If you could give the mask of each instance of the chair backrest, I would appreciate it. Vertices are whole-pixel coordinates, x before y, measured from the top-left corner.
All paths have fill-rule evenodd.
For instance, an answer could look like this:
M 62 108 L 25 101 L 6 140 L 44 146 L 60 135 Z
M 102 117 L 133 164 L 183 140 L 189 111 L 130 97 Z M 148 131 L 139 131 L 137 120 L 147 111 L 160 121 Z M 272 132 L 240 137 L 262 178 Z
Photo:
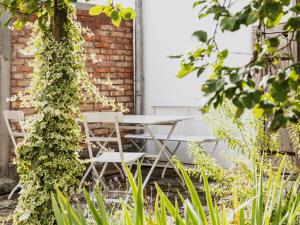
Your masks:
M 25 131 L 22 125 L 22 122 L 24 122 L 24 114 L 22 111 L 18 111 L 4 110 L 3 113 L 5 122 L 11 138 L 12 142 L 15 148 L 17 145 L 17 138 L 24 138 L 25 136 Z M 12 123 L 17 123 L 20 129 L 20 131 L 16 130 L 18 131 L 13 130 Z
M 121 155 L 121 158 L 123 158 L 123 152 L 120 133 L 119 122 L 122 122 L 123 118 L 123 114 L 118 112 L 84 112 L 82 114 L 84 118 L 84 127 L 86 139 L 88 146 L 89 154 L 91 159 L 93 156 L 92 147 L 92 143 L 94 142 L 99 144 L 99 145 L 104 147 L 109 143 L 114 142 L 118 144 L 118 149 Z M 108 126 L 114 130 L 108 135 L 104 136 L 96 136 L 91 130 L 89 126 L 89 124 L 100 124 L 97 128 L 109 127 L 106 125 L 110 125 Z M 114 135 L 115 132 L 115 137 Z

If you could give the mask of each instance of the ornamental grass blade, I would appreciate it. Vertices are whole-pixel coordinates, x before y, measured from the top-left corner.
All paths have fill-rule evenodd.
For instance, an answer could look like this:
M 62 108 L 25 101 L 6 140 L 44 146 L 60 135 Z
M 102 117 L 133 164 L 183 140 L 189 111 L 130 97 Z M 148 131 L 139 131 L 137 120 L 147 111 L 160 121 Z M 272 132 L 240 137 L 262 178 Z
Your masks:
M 96 187 L 94 191 L 95 196 L 99 210 L 98 209 L 101 218 L 102 218 L 103 225 L 109 225 L 109 220 L 107 216 L 107 213 L 105 204 L 100 190 L 99 185 L 96 185 Z
M 175 207 L 170 201 L 168 198 L 157 184 L 156 182 L 155 184 L 157 192 L 157 193 L 160 197 L 160 198 L 164 200 L 165 205 L 166 209 L 168 209 L 169 212 L 171 216 L 175 219 L 177 215 L 176 216 L 176 211 Z M 179 216 L 178 220 L 180 225 L 184 225 L 184 222 L 180 215 Z
M 222 210 L 222 225 L 227 225 L 227 218 L 225 209 L 226 209 L 224 204 L 223 203 Z
M 143 197 L 142 182 L 141 167 L 139 162 L 137 166 L 138 176 L 138 186 L 136 195 L 138 195 L 134 198 L 135 200 L 135 225 L 144 225 L 145 221 L 144 220 L 144 208 Z
M 256 225 L 256 220 L 257 220 L 256 216 L 257 200 L 258 199 L 254 198 L 252 203 L 251 212 L 251 225 Z M 254 184 L 253 191 L 253 196 L 257 196 L 258 198 L 257 187 L 257 175 L 256 168 L 257 167 L 253 166 L 253 186 Z
M 285 164 L 285 158 L 287 157 L 284 157 L 281 162 L 275 178 L 275 184 L 272 177 L 269 178 L 270 183 L 271 182 L 270 188 L 273 191 L 269 190 L 268 195 L 273 192 L 272 196 L 268 196 L 267 201 L 265 208 L 264 219 L 263 223 L 265 224 L 269 222 L 266 220 L 268 220 L 272 217 L 273 211 L 278 199 L 277 196 L 279 196 L 279 198 L 282 194 L 284 182 L 284 176 L 282 176 L 282 172 Z M 280 185 L 280 191 L 278 194 L 278 189 Z
M 187 173 L 182 165 L 182 164 L 179 163 L 178 166 L 185 181 L 187 187 L 189 191 L 191 198 L 191 200 L 194 206 L 198 212 L 199 215 L 203 224 L 204 225 L 208 225 L 208 223 L 203 207 L 197 192 L 194 185 L 191 180 Z
M 205 172 L 203 168 L 202 169 L 202 174 L 204 185 L 206 197 L 207 204 L 208 206 L 210 219 L 211 221 L 211 225 L 217 225 L 217 221 L 215 217 L 215 210 L 213 204 L 212 198 L 210 192 L 210 190 L 207 177 Z
M 104 225 L 104 224 L 101 217 L 100 216 L 91 200 L 89 195 L 87 191 L 84 189 L 83 191 L 85 198 L 86 201 L 92 216 L 94 219 L 97 225 Z
M 158 206 L 159 200 L 158 202 L 159 198 L 159 197 L 158 194 L 156 198 L 155 209 L 157 224 L 160 225 L 167 225 L 167 216 L 165 202 L 163 198 L 160 199 L 160 209 Z
M 59 205 L 62 211 L 67 212 L 67 215 L 69 215 L 65 217 L 65 221 L 64 222 L 68 221 L 68 223 L 66 224 L 79 225 L 84 225 L 81 222 L 80 217 L 79 219 L 78 215 L 73 209 L 70 203 L 66 197 L 58 190 L 57 191 L 57 197 Z
M 64 221 L 64 219 L 65 221 L 64 216 L 60 209 L 56 199 L 53 193 L 51 193 L 52 205 L 53 210 L 55 218 L 56 218 L 57 225 L 65 225 Z
M 134 200 L 134 202 L 137 202 L 137 198 L 136 200 L 137 196 L 138 188 L 136 184 L 135 180 L 130 170 L 126 164 L 124 163 L 123 162 L 123 167 L 125 170 L 130 186 Z
M 124 225 L 133 225 L 132 221 L 127 208 L 126 205 L 123 205 L 123 213 L 124 221 Z
M 186 218 L 185 217 L 186 225 L 195 225 L 202 224 L 201 219 L 200 220 L 199 216 L 194 209 L 193 205 L 192 205 L 188 199 L 185 202 L 185 208 L 186 214 L 185 212 Z

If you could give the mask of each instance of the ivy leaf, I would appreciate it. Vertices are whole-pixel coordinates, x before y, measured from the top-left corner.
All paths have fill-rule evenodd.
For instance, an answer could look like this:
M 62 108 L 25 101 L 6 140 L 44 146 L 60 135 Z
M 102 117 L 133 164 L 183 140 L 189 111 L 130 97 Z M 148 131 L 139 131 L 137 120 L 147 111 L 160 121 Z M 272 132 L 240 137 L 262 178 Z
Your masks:
M 193 36 L 197 37 L 197 39 L 201 42 L 205 42 L 203 43 L 207 42 L 207 32 L 206 32 L 202 30 L 198 30 L 200 31 L 195 31 L 193 34 Z
M 89 14 L 92 16 L 96 16 L 100 15 L 103 11 L 104 7 L 99 5 L 100 6 L 94 6 L 89 9 Z

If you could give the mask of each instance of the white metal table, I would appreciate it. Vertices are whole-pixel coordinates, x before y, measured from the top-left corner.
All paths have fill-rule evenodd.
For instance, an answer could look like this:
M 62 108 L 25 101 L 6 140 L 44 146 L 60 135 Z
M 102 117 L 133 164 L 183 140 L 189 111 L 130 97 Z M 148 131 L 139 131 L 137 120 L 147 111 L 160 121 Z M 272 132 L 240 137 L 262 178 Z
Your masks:
M 164 155 L 180 178 L 182 182 L 183 181 L 182 177 L 180 173 L 177 169 L 172 162 L 171 158 L 166 148 L 171 136 L 173 133 L 178 122 L 185 120 L 192 119 L 192 117 L 184 116 L 176 116 L 154 115 L 124 115 L 123 119 L 120 123 L 120 129 L 127 129 L 144 130 L 150 135 L 157 146 L 159 150 L 159 152 L 155 158 L 152 166 L 143 183 L 143 188 L 145 187 L 151 176 L 160 159 Z M 157 139 L 153 132 L 151 126 L 158 125 L 169 126 L 170 130 L 163 142 Z

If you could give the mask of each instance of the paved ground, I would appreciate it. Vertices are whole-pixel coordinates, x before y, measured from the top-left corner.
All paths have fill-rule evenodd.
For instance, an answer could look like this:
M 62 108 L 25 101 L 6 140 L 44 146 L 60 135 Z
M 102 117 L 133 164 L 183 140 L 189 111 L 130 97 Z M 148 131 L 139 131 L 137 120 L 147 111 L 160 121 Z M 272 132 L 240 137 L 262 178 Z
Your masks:
M 178 199 L 178 190 L 183 196 L 187 196 L 187 192 L 185 188 L 181 185 L 175 172 L 171 169 L 167 169 L 166 175 L 164 179 L 161 178 L 161 174 L 162 170 L 158 168 L 153 175 L 144 192 L 147 197 L 148 204 L 152 204 L 155 199 L 156 194 L 154 184 L 154 182 L 157 182 L 164 192 L 168 195 L 170 199 L 174 200 L 177 196 Z M 19 195 L 15 194 L 12 200 L 7 200 L 7 195 L 0 196 L 0 225 L 2 225 L 2 222 L 8 218 L 12 215 L 17 202 L 17 196 Z M 122 187 L 126 186 L 125 181 L 120 178 L 117 173 L 106 177 L 106 180 L 109 185 L 111 189 L 120 189 L 120 185 Z M 145 177 L 147 173 L 149 168 L 142 168 L 143 177 Z M 200 184 L 195 181 L 195 187 L 200 186 Z M 10 222 L 5 222 L 4 225 L 11 224 Z M 205 196 L 200 195 L 202 199 Z

